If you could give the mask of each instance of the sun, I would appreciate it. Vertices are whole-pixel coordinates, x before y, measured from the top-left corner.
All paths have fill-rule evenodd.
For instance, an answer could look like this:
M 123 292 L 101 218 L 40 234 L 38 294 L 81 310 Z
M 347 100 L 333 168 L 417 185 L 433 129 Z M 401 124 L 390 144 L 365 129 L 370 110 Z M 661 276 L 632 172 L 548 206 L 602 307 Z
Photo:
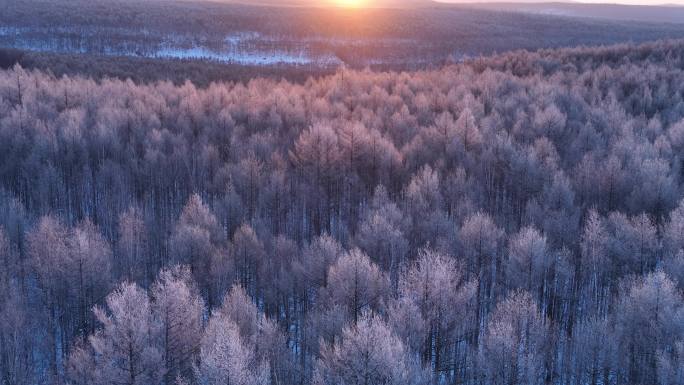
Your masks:
M 364 7 L 367 3 L 368 0 L 332 0 L 332 4 L 338 7 L 351 8 L 359 8 Z

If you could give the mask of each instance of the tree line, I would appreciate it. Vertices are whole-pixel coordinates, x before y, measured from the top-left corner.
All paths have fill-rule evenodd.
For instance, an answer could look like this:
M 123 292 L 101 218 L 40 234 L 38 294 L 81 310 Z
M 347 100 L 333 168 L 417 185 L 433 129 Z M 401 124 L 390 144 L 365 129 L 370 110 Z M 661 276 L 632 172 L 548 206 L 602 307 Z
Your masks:
M 265 79 L 195 86 L 52 75 L 16 67 L 0 72 L 0 380 L 1 384 L 318 384 L 684 384 L 684 214 L 682 157 L 684 149 L 684 40 L 644 44 L 509 53 L 432 70 L 409 72 L 342 71 L 301 83 Z

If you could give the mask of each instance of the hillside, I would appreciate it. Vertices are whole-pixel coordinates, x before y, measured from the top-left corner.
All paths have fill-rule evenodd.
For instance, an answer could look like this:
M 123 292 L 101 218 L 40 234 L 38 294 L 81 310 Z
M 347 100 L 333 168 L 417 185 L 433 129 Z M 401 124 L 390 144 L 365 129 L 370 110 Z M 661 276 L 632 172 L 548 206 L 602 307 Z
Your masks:
M 593 46 L 627 41 L 638 42 L 684 37 L 684 24 L 622 21 L 486 9 L 469 5 L 439 5 L 413 8 L 333 9 L 321 7 L 261 6 L 207 2 L 152 0 L 141 2 L 126 0 L 0 0 L 0 64 L 7 68 L 18 62 L 24 67 L 70 75 L 85 74 L 96 77 L 132 78 L 136 81 L 170 80 L 178 84 L 188 79 L 204 85 L 216 80 L 243 80 L 258 76 L 282 77 L 300 81 L 308 77 L 334 73 L 339 67 L 381 70 L 414 70 L 436 68 L 445 64 L 483 55 L 520 49 L 554 48 L 581 45 Z
M 0 71 L 0 377 L 7 384 L 63 384 L 78 385 L 149 384 L 332 385 L 361 383 L 395 385 L 459 384 L 486 385 L 511 384 L 681 384 L 684 370 L 684 173 L 684 39 L 648 43 L 510 52 L 426 70 L 400 72 L 342 69 L 331 75 L 295 82 L 256 77 L 246 82 L 215 82 L 205 87 L 161 81 L 141 85 L 127 80 L 64 76 L 17 67 Z
M 680 24 L 684 23 L 684 6 L 676 5 L 635 5 L 613 4 L 589 4 L 578 2 L 530 2 L 526 3 L 506 2 L 493 2 L 472 3 L 467 6 L 500 11 L 500 10 L 537 14 L 598 19 L 658 23 L 675 23 Z

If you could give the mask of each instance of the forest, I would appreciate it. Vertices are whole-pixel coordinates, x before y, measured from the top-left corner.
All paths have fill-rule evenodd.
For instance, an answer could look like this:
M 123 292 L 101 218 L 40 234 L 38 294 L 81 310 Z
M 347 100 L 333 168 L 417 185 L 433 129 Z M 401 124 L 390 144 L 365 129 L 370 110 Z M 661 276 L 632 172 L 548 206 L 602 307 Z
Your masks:
M 203 88 L 217 81 L 246 81 L 255 77 L 282 78 L 301 83 L 308 78 L 334 74 L 338 68 L 408 71 L 433 69 L 469 58 L 517 49 L 535 49 L 628 42 L 639 43 L 684 36 L 684 23 L 672 22 L 684 17 L 676 7 L 611 7 L 608 11 L 595 4 L 576 16 L 543 8 L 534 10 L 507 9 L 502 4 L 448 4 L 422 0 L 384 0 L 407 5 L 411 1 L 420 5 L 413 8 L 391 8 L 331 9 L 319 5 L 326 0 L 223 0 L 208 1 L 188 0 L 0 0 L 0 68 L 11 68 L 16 62 L 26 69 L 50 72 L 57 76 L 112 77 L 149 83 L 160 80 L 169 80 L 180 86 L 187 80 Z M 660 14 L 672 16 L 640 20 L 619 18 L 625 12 L 639 15 Z M 308 3 L 308 6 L 286 6 L 293 2 Z M 587 12 L 599 17 L 586 17 Z M 369 0 L 375 4 L 382 0 Z
M 139 385 L 538 385 L 684 385 L 684 40 L 663 40 L 649 43 L 509 52 L 429 69 L 404 72 L 347 69 L 297 82 L 267 78 L 194 85 L 55 74 L 16 65 L 0 72 L 0 384 Z

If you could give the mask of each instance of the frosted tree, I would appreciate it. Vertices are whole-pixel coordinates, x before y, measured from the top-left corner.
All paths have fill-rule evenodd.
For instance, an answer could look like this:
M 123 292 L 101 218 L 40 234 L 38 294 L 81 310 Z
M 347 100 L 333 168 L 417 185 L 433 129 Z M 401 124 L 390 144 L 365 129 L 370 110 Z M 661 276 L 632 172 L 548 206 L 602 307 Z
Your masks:
M 614 313 L 617 337 L 620 349 L 621 367 L 620 375 L 629 383 L 637 384 L 658 383 L 657 365 L 658 353 L 662 351 L 674 353 L 675 344 L 684 339 L 684 300 L 674 284 L 664 272 L 658 271 L 635 280 L 628 286 L 619 299 Z
M 213 312 L 219 314 L 228 318 L 237 326 L 240 333 L 247 342 L 254 343 L 256 335 L 258 331 L 258 322 L 260 318 L 257 308 L 250 298 L 245 289 L 238 285 L 234 285 L 224 298 L 221 306 Z
M 681 200 L 676 208 L 670 212 L 668 220 L 664 225 L 663 234 L 664 252 L 670 255 L 675 255 L 682 249 L 684 249 L 684 200 Z
M 8 384 L 32 384 L 41 381 L 35 368 L 39 362 L 34 353 L 47 353 L 40 344 L 40 340 L 43 336 L 42 331 L 35 326 L 41 325 L 36 320 L 36 315 L 25 297 L 25 293 L 18 282 L 0 282 L 0 382 Z M 0 245 L 0 254 L 2 249 Z
M 252 218 L 255 216 L 260 193 L 262 190 L 264 175 L 264 163 L 251 151 L 247 156 L 238 163 L 235 168 L 233 173 L 234 177 L 233 179 L 236 186 L 241 192 L 244 200 L 247 204 L 248 218 Z
M 251 357 L 252 365 L 263 365 L 252 375 L 259 377 L 258 381 L 271 381 L 271 383 L 278 383 L 292 377 L 291 368 L 291 353 L 288 349 L 286 338 L 276 323 L 264 315 L 251 300 L 247 293 L 242 287 L 235 285 L 224 297 L 222 305 L 212 312 L 212 318 L 224 324 L 228 323 L 236 328 L 241 342 Z
M 466 345 L 474 340 L 477 330 L 475 323 L 477 310 L 475 300 L 477 280 L 467 280 L 465 271 L 453 258 L 432 250 L 425 249 L 420 251 L 418 258 L 402 275 L 399 282 L 399 296 L 409 302 L 405 311 L 410 310 L 412 304 L 417 307 L 425 324 L 422 334 L 420 351 L 423 361 L 431 366 L 436 373 L 448 373 L 464 369 L 457 367 L 467 350 Z M 400 335 L 409 334 L 410 329 L 401 331 Z M 413 325 L 403 325 L 402 328 L 411 328 Z
M 412 217 L 411 230 L 406 236 L 410 242 L 410 247 L 415 249 L 430 244 L 435 245 L 442 242 L 442 238 L 453 237 L 452 226 L 444 212 L 444 201 L 441 190 L 439 173 L 428 165 L 425 165 L 412 176 L 404 191 L 403 212 Z
M 448 112 L 443 112 L 435 118 L 434 126 L 427 129 L 425 134 L 429 135 L 431 129 L 434 129 L 434 133 L 436 141 L 442 156 L 445 161 L 452 161 L 454 158 L 458 150 L 462 149 L 458 147 L 459 141 L 458 135 L 462 133 L 456 130 L 464 128 L 457 125 L 452 114 Z
M 335 194 L 335 171 L 339 169 L 340 155 L 338 147 L 338 137 L 328 123 L 316 123 L 307 130 L 303 131 L 294 145 L 294 149 L 289 151 L 289 157 L 303 177 L 311 181 L 312 195 L 307 198 L 311 201 L 312 210 L 308 216 L 313 219 L 313 233 L 318 236 L 324 231 L 329 230 L 331 213 L 329 207 L 328 200 L 333 198 Z
M 359 249 L 352 249 L 331 266 L 328 273 L 328 284 L 325 289 L 325 294 L 329 299 L 329 305 L 340 305 L 345 311 L 355 325 L 364 310 L 379 310 L 384 306 L 389 290 L 389 281 L 386 275 Z
M 465 108 L 460 114 L 455 123 L 455 130 L 462 145 L 464 153 L 467 154 L 482 143 L 483 138 L 476 123 L 472 112 L 469 108 Z
M 280 235 L 273 239 L 267 253 L 267 257 L 268 262 L 261 264 L 258 275 L 262 281 L 260 293 L 264 302 L 264 312 L 270 316 L 278 316 L 280 312 L 279 306 L 283 298 L 287 297 L 293 293 L 295 289 L 295 280 L 293 280 L 293 262 L 298 259 L 300 253 L 300 249 L 296 243 L 291 239 L 283 235 Z M 286 312 L 290 309 L 286 306 Z
M 467 217 L 457 234 L 461 248 L 461 252 L 465 258 L 468 275 L 476 278 L 477 286 L 477 320 L 478 330 L 475 335 L 480 335 L 479 329 L 483 313 L 489 312 L 489 302 L 497 297 L 496 286 L 497 280 L 495 267 L 498 263 L 500 255 L 504 232 L 494 222 L 488 214 L 478 212 Z
M 255 296 L 258 289 L 259 281 L 258 273 L 266 255 L 263 244 L 252 227 L 248 224 L 244 224 L 238 228 L 233 236 L 233 254 L 240 284 L 251 294 Z
M 497 305 L 488 322 L 483 342 L 483 348 L 481 357 L 484 374 L 489 382 L 493 384 L 527 384 L 531 385 L 548 383 L 549 366 L 548 362 L 551 358 L 548 354 L 549 339 L 547 322 L 541 314 L 534 299 L 526 291 L 515 291 Z
M 340 146 L 340 154 L 342 161 L 345 165 L 345 171 L 351 174 L 357 172 L 358 167 L 366 163 L 364 158 L 368 156 L 369 148 L 369 137 L 367 129 L 362 125 L 358 123 L 352 123 L 350 122 L 343 125 L 338 132 L 338 142 Z
M 56 296 L 55 300 L 62 300 L 59 295 L 64 294 L 66 275 L 69 271 L 69 244 L 68 231 L 55 217 L 49 216 L 44 216 L 38 222 L 34 228 L 27 236 L 27 251 L 32 266 L 35 270 L 40 284 L 49 292 L 48 295 Z
M 406 222 L 400 209 L 390 200 L 384 187 L 378 186 L 375 191 L 371 205 L 368 211 L 364 214 L 356 236 L 356 243 L 363 250 L 386 271 L 395 274 L 408 251 L 408 243 L 403 232 L 406 227 Z
M 164 376 L 164 359 L 161 347 L 161 325 L 154 319 L 148 294 L 135 284 L 124 283 L 106 297 L 106 308 L 95 307 L 95 315 L 102 327 L 87 339 L 93 353 L 94 364 L 89 356 L 78 348 L 72 353 L 71 368 L 77 368 L 82 365 L 87 365 L 86 369 L 82 367 L 74 373 L 83 373 L 90 366 L 94 367 L 94 384 L 125 384 L 129 385 L 159 383 Z
M 216 218 L 207 205 L 205 205 L 198 194 L 192 194 L 182 211 L 169 241 L 171 247 L 170 251 L 174 262 L 188 265 L 202 292 L 207 296 L 209 305 L 213 304 L 214 298 L 210 283 L 212 275 L 212 263 L 218 259 L 217 255 L 221 253 L 220 249 L 224 240 L 221 229 Z
M 613 342 L 615 337 L 613 327 L 608 319 L 594 318 L 592 317 L 581 322 L 574 328 L 572 338 L 571 363 L 571 375 L 576 376 L 577 380 L 583 383 L 595 385 L 606 383 L 610 383 L 611 379 L 615 372 L 618 355 L 617 345 Z
M 400 298 L 392 299 L 389 303 L 387 311 L 388 317 L 388 323 L 397 335 L 403 342 L 409 352 L 415 352 L 419 357 L 423 352 L 423 346 L 425 342 L 425 337 L 428 333 L 428 328 L 421 310 L 412 298 L 403 296 L 398 297 Z
M 336 263 L 339 258 L 343 255 L 344 251 L 339 242 L 329 235 L 325 234 L 315 238 L 308 245 L 303 248 L 300 258 L 293 263 L 293 269 L 296 275 L 309 286 L 313 288 L 317 288 L 327 286 L 328 278 L 328 270 L 330 266 Z
M 607 248 L 609 239 L 605 225 L 604 220 L 593 208 L 589 212 L 583 228 L 580 245 L 581 255 L 581 262 L 580 273 L 584 283 L 583 287 L 587 292 L 585 299 L 590 311 L 604 310 L 607 305 L 606 300 L 608 299 L 604 291 L 606 282 L 607 263 Z
M 140 211 L 133 206 L 119 215 L 118 233 L 119 237 L 117 245 L 117 273 L 122 276 L 131 281 L 142 281 L 150 278 L 152 267 L 146 259 L 148 250 L 147 249 L 148 242 L 146 234 L 146 227 Z
M 269 385 L 269 368 L 267 363 L 257 361 L 252 346 L 243 338 L 237 325 L 224 312 L 213 313 L 204 332 L 200 347 L 200 362 L 196 370 L 196 375 L 200 384 L 211 385 L 221 385 L 225 384 L 238 385 Z
M 501 244 L 504 233 L 494 222 L 490 215 L 482 212 L 478 212 L 468 217 L 458 231 L 458 237 L 470 271 L 477 274 L 483 271 L 483 269 L 490 269 L 492 264 L 496 262 L 496 258 L 499 256 Z
M 202 335 L 203 319 L 206 310 L 203 301 L 196 288 L 188 266 L 175 266 L 171 268 L 162 270 L 151 289 L 152 305 L 152 310 L 155 322 L 159 324 L 160 329 L 161 351 L 165 366 L 165 383 L 170 384 L 178 377 L 190 378 L 198 355 L 200 339 Z
M 550 246 L 556 248 L 567 247 L 576 245 L 579 238 L 580 212 L 575 203 L 576 198 L 570 178 L 562 172 L 558 171 L 553 174 L 550 181 L 545 184 L 542 190 L 542 195 L 539 202 L 542 209 L 542 215 L 536 218 L 536 223 L 540 224 L 539 228 L 545 235 Z
M 50 350 L 48 354 L 50 371 L 53 376 L 57 375 L 59 363 L 62 357 L 62 346 L 57 338 L 60 332 L 67 330 L 66 325 L 59 319 L 59 314 L 67 309 L 72 304 L 69 298 L 70 281 L 69 277 L 73 272 L 69 257 L 69 243 L 68 230 L 53 216 L 43 216 L 27 235 L 26 240 L 29 263 L 36 276 L 37 282 L 42 291 L 42 298 L 46 320 L 46 333 Z M 74 314 L 67 313 L 70 317 Z
M 209 385 L 213 384 L 258 385 L 265 385 L 270 383 L 270 369 L 267 361 L 258 359 L 255 350 L 257 319 L 256 309 L 242 289 L 235 286 L 226 297 L 222 306 L 219 310 L 212 313 L 201 341 L 198 366 L 196 372 L 199 383 Z
M 680 290 L 684 290 L 684 250 L 680 250 L 676 255 L 668 256 L 663 262 L 663 270 L 667 272 L 669 276 L 678 287 Z
M 324 345 L 321 349 L 321 356 L 317 363 L 312 383 L 318 385 L 354 384 L 358 385 L 367 384 L 408 385 L 425 383 L 425 376 L 415 362 L 411 361 L 402 342 L 379 316 L 366 312 L 360 317 L 355 325 L 346 326 L 343 330 L 340 340 L 331 345 Z
M 632 272 L 642 274 L 653 269 L 657 261 L 658 241 L 656 233 L 656 228 L 647 215 L 643 214 L 630 218 L 621 213 L 612 213 L 607 217 L 606 225 L 609 236 L 607 247 L 607 252 L 610 256 L 613 268 L 614 274 L 621 275 Z
M 85 220 L 72 231 L 69 241 L 69 268 L 74 277 L 74 285 L 78 300 L 78 323 L 81 333 L 92 332 L 93 326 L 88 314 L 92 306 L 107 294 L 110 282 L 111 257 L 112 253 L 110 246 L 92 222 Z
M 508 255 L 509 259 L 506 265 L 506 273 L 507 279 L 513 288 L 519 288 L 527 290 L 538 298 L 543 294 L 543 288 L 546 282 L 546 272 L 551 266 L 552 258 L 548 252 L 546 238 L 542 235 L 534 227 L 526 227 L 522 229 L 509 240 L 508 251 Z
M 560 111 L 556 105 L 552 103 L 544 108 L 536 111 L 533 118 L 534 132 L 538 135 L 546 137 L 560 143 L 563 137 L 567 119 L 566 115 Z

